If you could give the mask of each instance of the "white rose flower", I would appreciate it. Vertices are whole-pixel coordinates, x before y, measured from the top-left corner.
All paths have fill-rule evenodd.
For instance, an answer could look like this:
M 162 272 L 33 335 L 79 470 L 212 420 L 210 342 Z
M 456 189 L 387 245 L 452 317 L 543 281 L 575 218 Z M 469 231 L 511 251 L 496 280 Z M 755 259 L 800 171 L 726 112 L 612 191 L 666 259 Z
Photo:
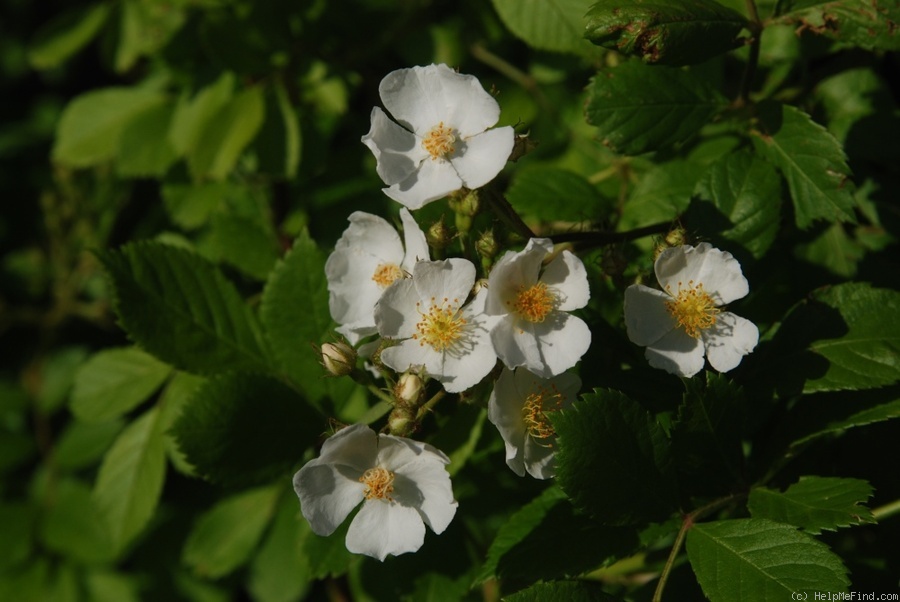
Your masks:
M 416 209 L 463 187 L 474 189 L 487 184 L 502 170 L 513 148 L 514 132 L 510 126 L 488 130 L 499 120 L 500 109 L 493 97 L 485 91 L 475 76 L 460 74 L 442 64 L 396 70 L 390 73 L 380 82 L 379 91 L 383 104 L 397 122 L 392 121 L 380 108 L 374 107 L 371 116 L 371 129 L 361 140 L 376 156 L 378 174 L 388 187 L 383 189 L 388 196 L 411 209 Z
M 391 224 L 381 217 L 363 212 L 355 212 L 349 216 L 350 224 L 336 244 L 335 249 L 326 262 L 325 269 L 329 293 L 329 307 L 332 318 L 340 325 L 336 330 L 354 344 L 364 337 L 375 333 L 374 308 L 381 295 L 388 286 L 411 271 L 417 261 L 429 259 L 429 251 L 424 234 L 407 209 L 401 209 L 400 216 L 404 228 L 405 250 L 399 235 Z
M 399 372 L 422 367 L 428 375 L 440 381 L 449 393 L 461 392 L 477 384 L 494 368 L 497 358 L 490 340 L 490 330 L 493 320 L 484 313 L 485 291 L 480 291 L 469 303 L 465 304 L 474 284 L 476 271 L 472 263 L 459 257 L 441 261 L 419 262 L 414 266 L 411 279 L 399 280 L 384 292 L 375 309 L 375 319 L 379 334 L 384 338 L 399 340 L 399 344 L 383 349 L 380 357 L 384 364 Z
M 662 291 L 638 284 L 629 286 L 625 293 L 624 313 L 628 336 L 635 344 L 648 347 L 645 353 L 650 365 L 683 377 L 691 377 L 703 369 L 705 355 L 712 367 L 723 373 L 737 367 L 744 356 L 752 352 L 758 341 L 758 329 L 752 322 L 722 309 L 723 305 L 745 296 L 750 289 L 739 264 L 731 254 L 712 247 L 708 242 L 695 246 L 685 245 L 664 250 L 655 262 L 655 272 Z
M 567 250 L 560 253 L 542 271 L 542 262 L 554 249 L 550 239 L 531 239 L 522 252 L 508 252 L 495 264 L 490 273 L 488 283 L 489 294 L 486 306 L 487 314 L 502 317 L 491 332 L 496 353 L 509 369 L 524 366 L 537 375 L 547 378 L 561 373 L 575 365 L 590 346 L 591 333 L 584 321 L 566 312 L 586 306 L 590 296 L 586 271 L 581 260 Z
M 489 400 L 488 418 L 498 429 L 505 443 L 507 465 L 521 477 L 526 473 L 537 479 L 546 479 L 554 477 L 556 472 L 556 433 L 548 417 L 550 413 L 569 407 L 574 401 L 582 384 L 578 375 L 566 372 L 550 379 L 542 379 L 524 369 L 512 370 L 504 369 L 495 384 Z
M 447 456 L 432 446 L 406 438 L 377 434 L 367 426 L 359 424 L 342 429 L 324 443 L 319 457 L 309 462 L 294 475 L 293 484 L 300 501 L 302 513 L 316 534 L 326 536 L 334 532 L 356 506 L 362 502 L 362 507 L 352 521 L 346 536 L 346 546 L 349 551 L 370 556 L 383 561 L 387 555 L 397 555 L 418 550 L 423 545 L 426 524 L 436 533 L 442 533 L 454 517 L 457 507 L 445 465 L 449 463 Z

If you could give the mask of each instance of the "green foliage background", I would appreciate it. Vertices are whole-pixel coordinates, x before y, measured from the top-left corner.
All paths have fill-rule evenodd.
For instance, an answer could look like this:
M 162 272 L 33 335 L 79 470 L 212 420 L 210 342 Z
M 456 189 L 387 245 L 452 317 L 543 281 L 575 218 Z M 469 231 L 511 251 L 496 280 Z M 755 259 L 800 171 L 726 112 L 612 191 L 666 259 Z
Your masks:
M 504 0 L 269 0 L 79 0 L 71 2 L 4 0 L 0 9 L 0 405 L 0 599 L 22 601 L 416 600 L 785 600 L 798 591 L 899 591 L 900 481 L 897 471 L 900 405 L 900 210 L 900 4 L 895 0 Z M 330 431 L 330 421 L 378 423 L 390 408 L 347 379 L 325 379 L 313 346 L 333 339 L 323 263 L 354 209 L 394 218 L 399 208 L 382 194 L 372 155 L 361 143 L 382 76 L 395 69 L 437 62 L 477 75 L 502 106 L 501 125 L 515 125 L 528 150 L 494 184 L 532 231 L 571 243 L 588 266 L 593 301 L 580 315 L 592 326 L 593 345 L 581 362 L 584 395 L 555 419 L 560 445 L 558 479 L 549 483 L 517 478 L 503 463 L 503 442 L 484 416 L 488 387 L 441 403 L 416 434 L 449 454 L 459 513 L 444 535 L 429 534 L 421 551 L 380 562 L 347 553 L 342 529 L 327 539 L 313 535 L 300 513 L 289 479 Z M 752 290 L 735 310 L 761 327 L 759 348 L 728 375 L 701 374 L 685 382 L 651 368 L 623 332 L 622 291 L 637 280 L 652 282 L 653 239 L 679 224 L 690 241 L 709 241 L 739 258 Z M 415 213 L 422 226 L 457 217 L 440 201 Z M 473 234 L 500 223 L 487 211 L 476 217 Z

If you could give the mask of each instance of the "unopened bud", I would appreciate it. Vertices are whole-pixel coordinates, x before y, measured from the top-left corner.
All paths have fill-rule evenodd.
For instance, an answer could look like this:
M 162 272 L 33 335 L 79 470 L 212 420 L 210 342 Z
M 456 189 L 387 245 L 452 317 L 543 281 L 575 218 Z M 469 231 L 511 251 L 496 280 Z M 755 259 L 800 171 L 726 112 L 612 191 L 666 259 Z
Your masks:
M 351 347 L 345 343 L 341 342 L 326 343 L 321 346 L 321 357 L 323 366 L 332 376 L 344 376 L 350 374 L 356 365 L 357 355 L 356 351 Z
M 678 247 L 684 245 L 686 240 L 686 231 L 680 226 L 674 228 L 667 233 L 665 237 L 665 244 L 670 247 Z
M 500 247 L 496 240 L 493 229 L 489 229 L 481 234 L 475 244 L 476 251 L 484 258 L 488 259 L 492 259 L 496 256 L 500 249 Z
M 391 435 L 406 437 L 416 430 L 417 426 L 415 418 L 415 411 L 403 406 L 397 406 L 390 414 L 388 420 L 388 428 Z
M 424 390 L 424 384 L 421 377 L 412 373 L 406 372 L 400 376 L 394 389 L 394 395 L 399 405 L 414 407 L 418 406 Z
M 480 198 L 478 190 L 473 190 L 461 189 L 460 194 L 451 196 L 449 205 L 452 210 L 459 215 L 467 217 L 473 217 L 479 213 L 481 207 Z
M 437 250 L 441 250 L 450 245 L 454 237 L 453 233 L 444 222 L 443 214 L 440 219 L 429 227 L 426 233 L 426 240 L 429 246 Z

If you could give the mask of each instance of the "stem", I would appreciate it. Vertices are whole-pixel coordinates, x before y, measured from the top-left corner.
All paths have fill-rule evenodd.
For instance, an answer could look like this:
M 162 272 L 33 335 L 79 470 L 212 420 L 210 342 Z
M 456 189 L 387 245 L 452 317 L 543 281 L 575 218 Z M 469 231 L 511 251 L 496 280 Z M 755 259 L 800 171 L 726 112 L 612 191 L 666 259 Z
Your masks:
M 720 498 L 709 503 L 684 516 L 682 524 L 665 565 L 661 573 L 656 589 L 652 598 L 652 602 L 661 602 L 663 591 L 688 532 L 699 519 L 747 495 L 743 493 L 739 493 Z
M 878 521 L 900 514 L 900 500 L 895 500 L 895 501 L 879 507 L 872 510 L 873 517 Z
M 497 217 L 518 234 L 526 240 L 537 237 L 536 235 L 522 219 L 503 195 L 492 191 L 486 191 L 489 205 L 491 209 Z
M 626 242 L 654 234 L 663 234 L 673 227 L 671 222 L 662 222 L 624 232 L 597 231 L 587 232 L 571 232 L 556 234 L 548 237 L 556 244 L 567 242 L 573 242 L 584 243 L 588 247 Z
M 534 96 L 542 110 L 554 116 L 557 116 L 557 108 L 546 98 L 535 79 L 531 76 L 517 68 L 504 59 L 490 52 L 481 42 L 472 45 L 469 50 L 474 58 L 497 71 L 520 86 Z
M 420 422 L 429 411 L 447 394 L 442 388 L 430 399 L 421 406 L 420 407 L 416 415 L 416 422 Z
M 740 106 L 747 104 L 753 79 L 758 63 L 760 48 L 760 40 L 763 29 L 763 26 L 759 18 L 758 11 L 754 0 L 746 0 L 747 11 L 749 15 L 749 22 L 748 27 L 751 32 L 751 41 L 749 55 L 747 65 L 742 77 L 739 97 L 736 103 Z

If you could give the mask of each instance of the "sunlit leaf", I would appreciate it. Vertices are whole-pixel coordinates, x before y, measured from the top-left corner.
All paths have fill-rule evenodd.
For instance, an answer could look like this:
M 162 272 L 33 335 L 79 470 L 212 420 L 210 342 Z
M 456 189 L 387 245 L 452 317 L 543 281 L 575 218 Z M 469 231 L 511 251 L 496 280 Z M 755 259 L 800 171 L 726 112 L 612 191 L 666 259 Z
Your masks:
M 618 0 L 598 0 L 586 15 L 585 35 L 592 43 L 627 54 L 639 56 L 644 62 L 678 66 L 699 63 L 741 45 L 738 35 L 748 22 L 741 14 L 712 0 L 643 0 L 638 2 Z
M 261 602 L 290 602 L 301 599 L 309 587 L 312 578 L 308 560 L 304 554 L 303 547 L 303 540 L 310 535 L 308 528 L 304 528 L 305 520 L 300 514 L 300 508 L 294 495 L 285 495 L 280 502 L 274 519 L 267 535 L 251 564 L 248 587 L 255 599 Z
M 182 553 L 182 561 L 198 575 L 213 579 L 226 575 L 247 561 L 261 539 L 266 527 L 272 518 L 279 495 L 279 487 L 264 487 L 243 492 L 223 499 L 197 520 L 187 538 Z
M 697 524 L 688 531 L 686 544 L 688 557 L 704 593 L 712 602 L 771 601 L 790 599 L 793 592 L 806 592 L 810 599 L 814 592 L 846 592 L 849 585 L 846 569 L 837 555 L 821 542 L 789 525 L 768 520 L 755 518 L 717 521 Z
M 843 149 L 831 133 L 811 119 L 806 113 L 795 107 L 774 102 L 766 102 L 759 105 L 759 129 L 753 141 L 758 152 L 779 169 L 787 181 L 794 207 L 797 226 L 804 230 L 817 220 L 855 222 L 853 192 L 854 188 Z
M 727 102 L 720 92 L 706 80 L 688 70 L 665 67 L 650 67 L 638 61 L 627 61 L 614 68 L 603 69 L 593 77 L 589 86 L 585 112 L 588 123 L 596 127 L 601 142 L 615 152 L 634 155 L 665 148 L 687 140 L 698 132 L 712 117 L 726 106 Z
M 800 390 L 806 392 L 871 389 L 900 382 L 900 322 L 886 318 L 900 312 L 900 293 L 892 290 L 874 288 L 864 283 L 847 283 L 817 290 L 789 313 L 773 339 L 772 360 L 780 390 L 788 393 Z
M 584 47 L 590 47 L 582 38 L 584 29 L 582 19 L 593 0 L 492 0 L 495 9 L 506 26 L 518 37 L 534 48 L 560 52 L 585 52 Z
M 762 256 L 775 240 L 781 221 L 781 180 L 778 173 L 772 165 L 756 157 L 748 151 L 739 151 L 724 156 L 710 165 L 697 183 L 694 193 L 694 199 L 684 218 L 686 228 L 702 231 L 709 241 L 723 248 L 727 248 L 733 243 L 739 244 L 756 257 Z
M 171 368 L 145 352 L 135 347 L 109 348 L 95 354 L 81 366 L 75 376 L 74 386 L 69 407 L 75 416 L 82 420 L 100 422 L 119 417 L 123 415 L 150 397 L 163 383 L 171 372 Z
M 254 375 L 232 374 L 208 380 L 202 384 L 183 408 L 172 429 L 172 433 L 189 462 L 199 474 L 211 480 L 228 484 L 255 484 L 280 475 L 286 475 L 325 429 L 326 420 L 318 414 L 295 392 L 274 380 Z
M 900 50 L 900 5 L 894 0 L 788 0 L 778 3 L 779 16 L 775 22 L 797 25 L 797 32 L 808 32 L 829 37 L 846 46 L 855 46 L 870 50 Z
M 243 151 L 257 134 L 265 118 L 264 90 L 262 86 L 252 86 L 241 91 L 206 122 L 193 147 L 188 154 L 188 164 L 193 177 L 198 180 L 207 177 L 217 180 L 222 180 L 231 172 Z
M 747 507 L 754 518 L 764 518 L 797 526 L 809 533 L 817 534 L 823 530 L 836 530 L 836 528 L 876 522 L 870 510 L 863 505 L 873 493 L 872 487 L 864 480 L 845 478 L 807 476 L 790 486 L 783 492 L 761 487 L 751 490 Z
M 161 494 L 165 476 L 165 452 L 163 434 L 160 426 L 158 408 L 153 408 L 131 424 L 121 433 L 105 456 L 94 487 L 93 498 L 110 528 L 111 538 L 116 549 L 121 550 L 143 529 L 153 516 Z
M 118 151 L 122 134 L 126 127 L 144 112 L 165 105 L 166 95 L 154 90 L 138 88 L 113 87 L 89 91 L 77 97 L 66 106 L 58 124 L 52 154 L 54 161 L 74 167 L 85 167 L 98 164 L 114 158 Z
M 189 371 L 208 373 L 242 369 L 266 371 L 267 366 L 265 346 L 255 318 L 234 287 L 215 266 L 190 251 L 158 243 L 143 242 L 127 245 L 119 250 L 103 253 L 100 258 L 110 275 L 115 297 L 115 306 L 122 325 L 132 338 L 146 350 L 176 367 Z
M 93 40 L 106 22 L 110 11 L 110 6 L 105 3 L 97 3 L 86 7 L 82 6 L 74 7 L 57 15 L 37 32 L 28 47 L 28 60 L 32 67 L 41 70 L 49 69 L 59 66 Z

